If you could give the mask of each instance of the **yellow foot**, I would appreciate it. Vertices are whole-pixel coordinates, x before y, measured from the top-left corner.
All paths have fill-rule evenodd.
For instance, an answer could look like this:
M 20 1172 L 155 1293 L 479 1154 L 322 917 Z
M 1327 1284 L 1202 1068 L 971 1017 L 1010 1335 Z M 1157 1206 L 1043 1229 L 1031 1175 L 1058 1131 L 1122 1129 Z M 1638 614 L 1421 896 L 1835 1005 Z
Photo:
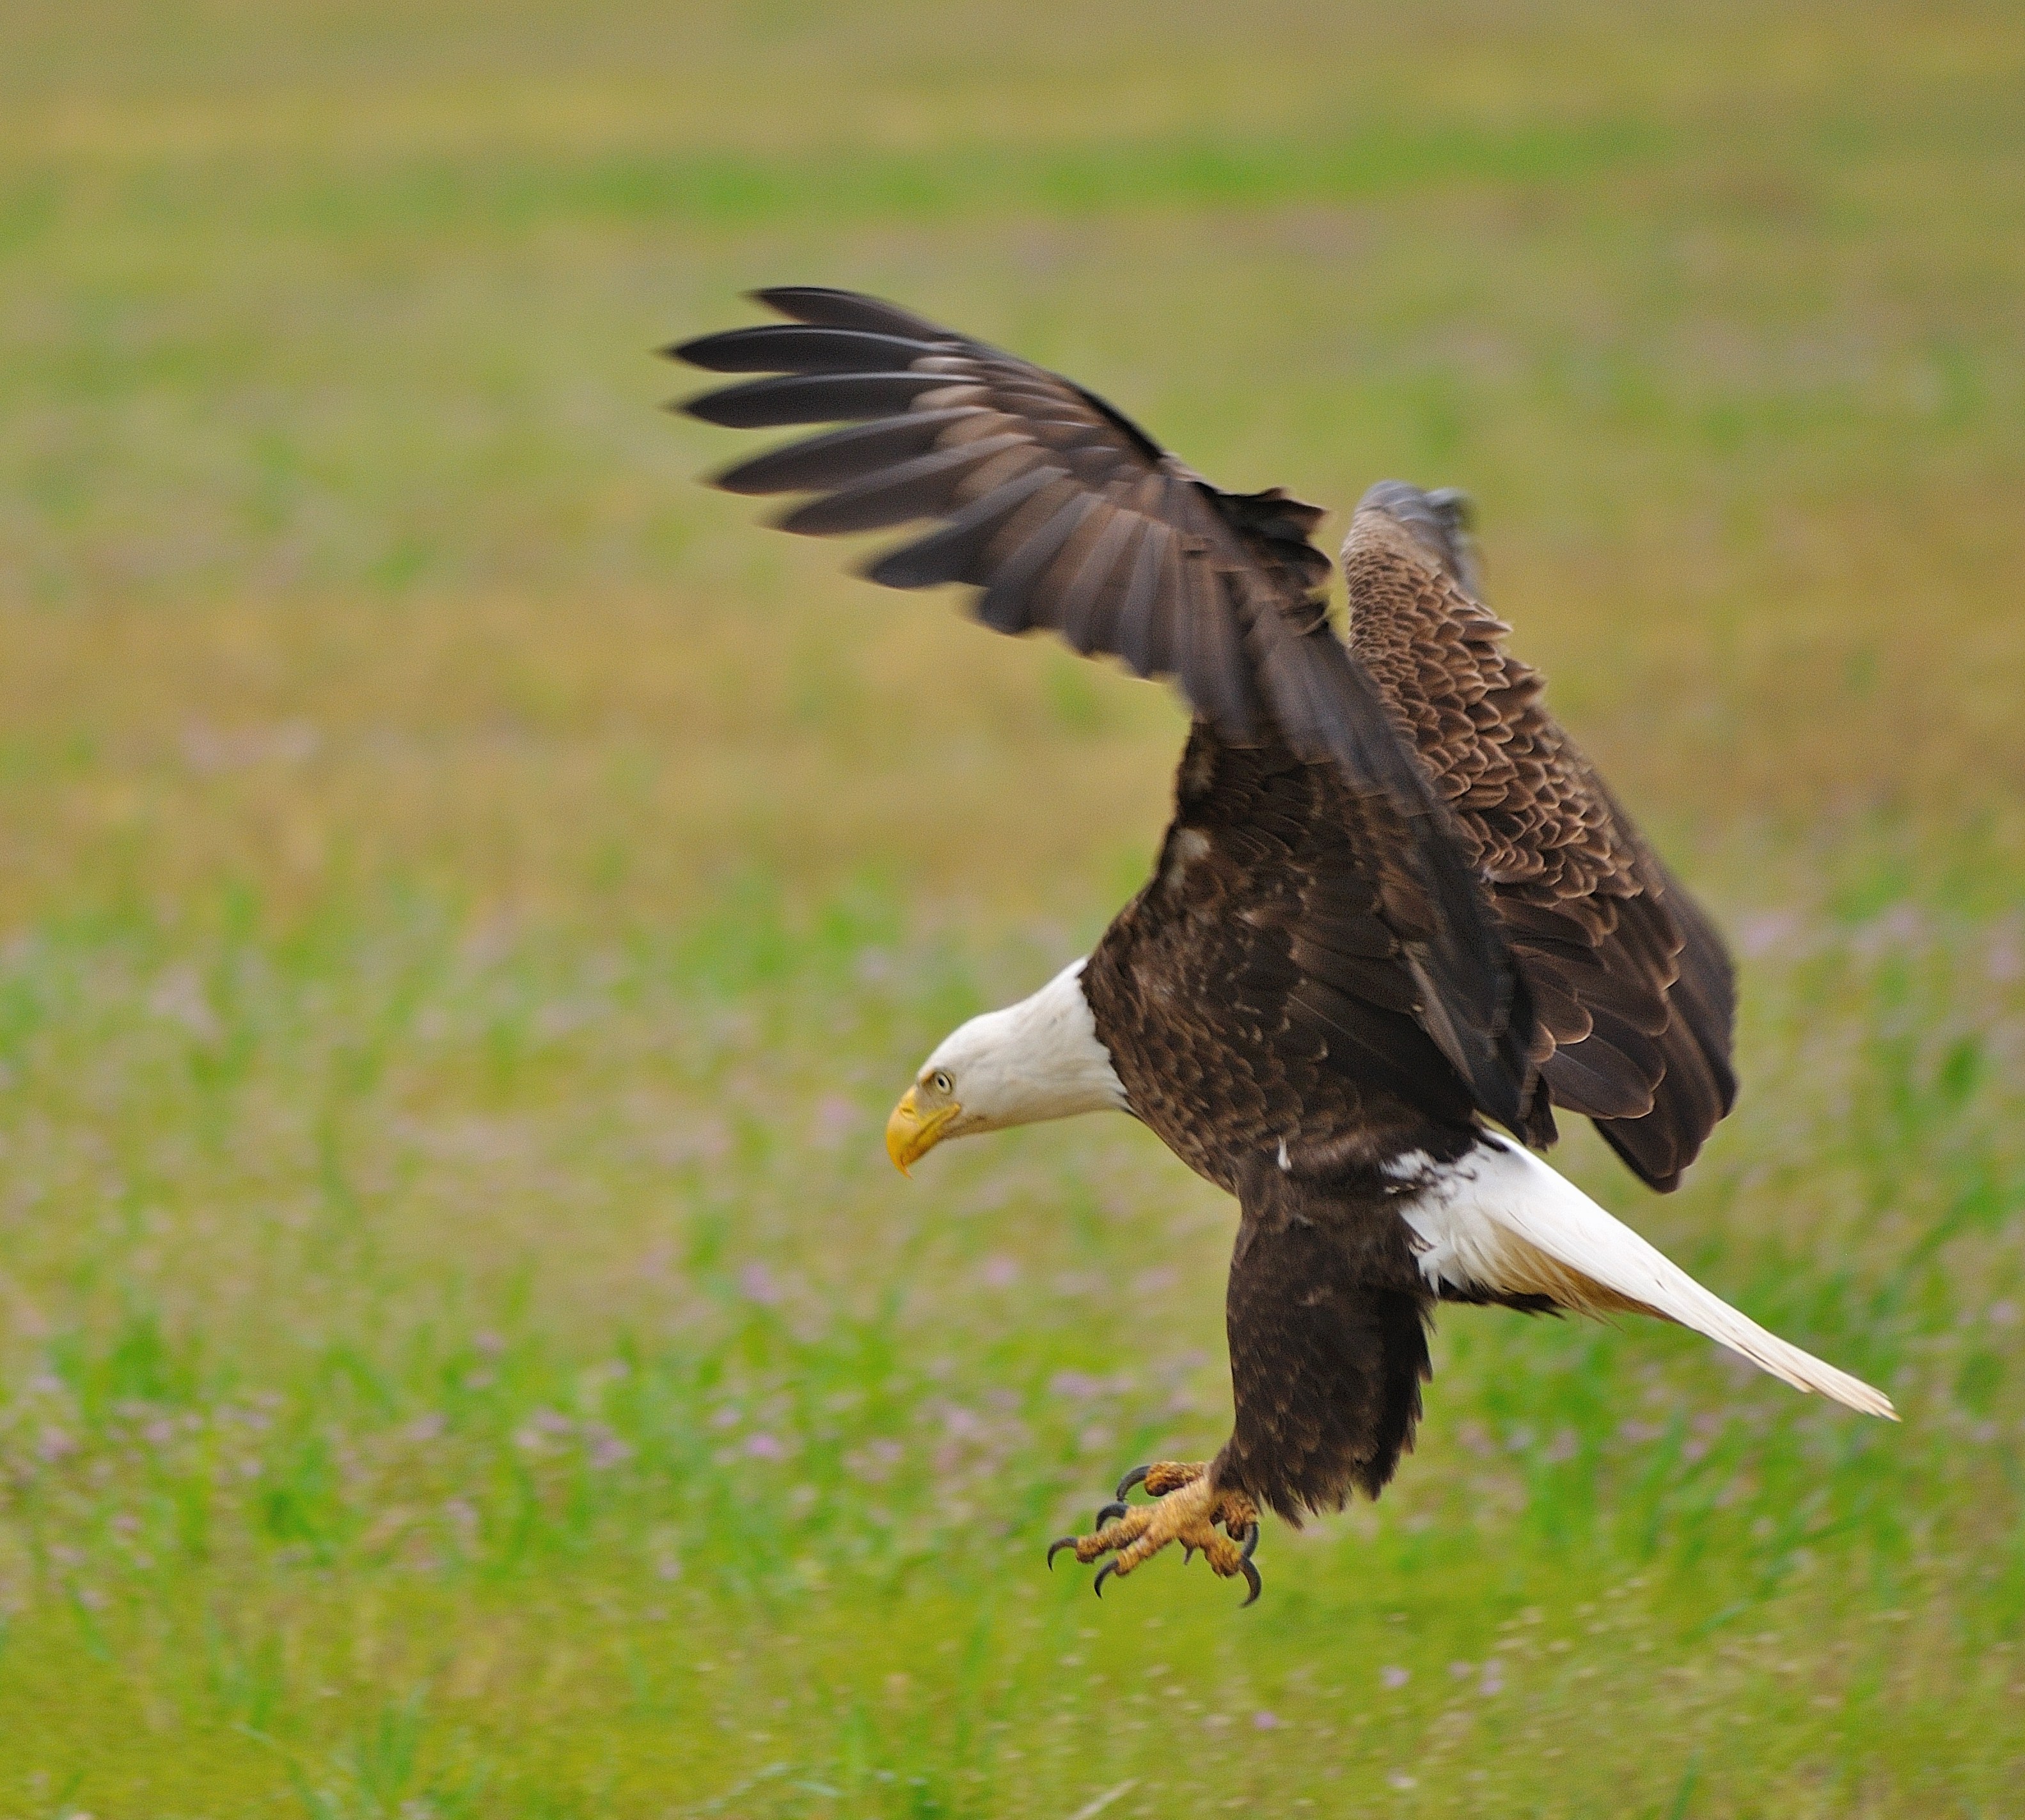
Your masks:
M 1104 1579 L 1114 1574 L 1121 1577 L 1172 1542 L 1182 1543 L 1186 1558 L 1200 1550 L 1214 1572 L 1223 1578 L 1242 1575 L 1250 1588 L 1245 1606 L 1259 1598 L 1262 1580 L 1251 1559 L 1259 1537 L 1259 1508 L 1250 1497 L 1241 1492 L 1218 1491 L 1211 1485 L 1206 1462 L 1163 1462 L 1129 1473 L 1118 1487 L 1116 1502 L 1098 1510 L 1093 1533 L 1060 1539 L 1048 1550 L 1049 1565 L 1062 1549 L 1072 1548 L 1079 1561 L 1087 1564 L 1108 1553 L 1114 1556 L 1097 1574 L 1093 1588 L 1101 1598 Z M 1141 1483 L 1156 1503 L 1132 1507 L 1123 1502 L 1130 1489 Z M 1215 1533 L 1219 1523 L 1226 1534 Z

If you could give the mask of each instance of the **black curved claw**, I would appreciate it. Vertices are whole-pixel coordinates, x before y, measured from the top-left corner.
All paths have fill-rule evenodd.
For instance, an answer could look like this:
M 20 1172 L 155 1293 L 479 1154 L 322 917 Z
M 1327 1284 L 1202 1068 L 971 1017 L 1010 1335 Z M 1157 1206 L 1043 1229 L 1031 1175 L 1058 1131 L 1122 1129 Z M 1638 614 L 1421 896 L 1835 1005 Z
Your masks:
M 1240 1558 L 1240 1569 L 1247 1581 L 1250 1589 L 1248 1598 L 1241 1603 L 1240 1609 L 1245 1609 L 1258 1600 L 1262 1590 L 1262 1583 L 1258 1570 L 1248 1555 Z
M 1192 1559 L 1195 1551 L 1193 1545 L 1185 1541 L 1182 1543 L 1184 1550 L 1184 1565 L 1187 1565 Z
M 1126 1499 L 1130 1490 L 1143 1483 L 1150 1470 L 1150 1466 L 1140 1466 L 1126 1473 L 1119 1483 L 1115 1495 L 1116 1499 L 1121 1502 Z
M 1108 1522 L 1125 1517 L 1128 1513 L 1129 1506 L 1121 1501 L 1107 1504 L 1096 1512 L 1093 1527 L 1101 1530 Z
M 1251 1561 L 1259 1541 L 1259 1525 L 1255 1521 L 1246 1526 L 1241 1541 L 1241 1559 L 1248 1563 Z
M 1116 1564 L 1115 1561 L 1106 1562 L 1095 1576 L 1093 1584 L 1093 1590 L 1097 1597 L 1101 1598 L 1101 1590 L 1104 1581 L 1115 1571 Z
M 1059 1539 L 1051 1543 L 1047 1551 L 1046 1561 L 1049 1570 L 1052 1571 L 1053 1562 L 1057 1554 L 1065 1548 L 1072 1548 L 1079 1539 L 1073 1535 Z

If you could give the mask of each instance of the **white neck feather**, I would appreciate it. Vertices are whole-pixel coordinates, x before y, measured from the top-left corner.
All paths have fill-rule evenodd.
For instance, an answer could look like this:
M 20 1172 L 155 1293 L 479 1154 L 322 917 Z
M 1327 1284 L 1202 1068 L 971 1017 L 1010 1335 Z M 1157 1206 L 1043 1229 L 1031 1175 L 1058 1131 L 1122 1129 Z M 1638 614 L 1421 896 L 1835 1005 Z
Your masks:
M 1078 960 L 1027 999 L 972 1019 L 952 1033 L 931 1055 L 924 1069 L 946 1070 L 963 1110 L 951 1134 L 1002 1128 L 1103 1110 L 1129 1110 L 1126 1096 L 1097 1029 L 1080 979 L 1086 962 Z

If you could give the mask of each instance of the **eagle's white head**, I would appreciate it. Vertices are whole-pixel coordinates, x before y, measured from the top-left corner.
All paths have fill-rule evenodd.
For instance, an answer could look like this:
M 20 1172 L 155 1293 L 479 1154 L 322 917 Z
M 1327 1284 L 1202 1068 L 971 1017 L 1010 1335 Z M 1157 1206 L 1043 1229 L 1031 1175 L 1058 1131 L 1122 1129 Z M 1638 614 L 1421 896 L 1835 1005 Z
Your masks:
M 950 1034 L 928 1057 L 890 1117 L 886 1132 L 889 1154 L 902 1172 L 944 1139 L 1104 1110 L 1129 1110 L 1126 1098 L 1097 1029 L 1080 980 L 1086 963 L 1079 959 L 1033 995 L 1014 1005 L 973 1018 Z

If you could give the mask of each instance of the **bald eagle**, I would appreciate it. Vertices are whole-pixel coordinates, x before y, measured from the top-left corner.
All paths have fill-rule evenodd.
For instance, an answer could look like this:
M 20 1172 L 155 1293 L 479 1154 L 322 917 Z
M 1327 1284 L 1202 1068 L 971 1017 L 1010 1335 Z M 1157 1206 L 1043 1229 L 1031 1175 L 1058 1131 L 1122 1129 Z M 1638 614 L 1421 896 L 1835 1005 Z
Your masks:
M 1160 1462 L 1129 1473 L 1090 1532 L 1053 1544 L 1122 1577 L 1172 1541 L 1259 1591 L 1253 1554 L 1262 1506 L 1292 1521 L 1382 1490 L 1413 1439 L 1437 1301 L 1668 1319 L 1696 1330 L 1795 1387 L 1891 1417 L 1884 1395 L 1770 1333 L 1695 1281 L 1542 1160 L 1560 1113 L 1586 1117 L 1645 1183 L 1670 1191 L 1732 1102 L 1733 974 L 1720 937 L 1542 703 L 1541 678 L 1503 648 L 1508 629 L 1481 604 L 1461 497 L 1384 482 L 1359 505 L 1343 550 L 1349 637 L 1331 622 L 1329 559 L 1309 541 L 1323 513 L 1277 490 L 1233 494 L 1211 486 L 1104 400 L 1073 383 L 881 301 L 830 288 L 781 288 L 756 296 L 786 321 L 707 336 L 667 351 L 712 373 L 759 375 L 689 400 L 693 416 L 735 428 L 843 424 L 747 461 L 716 477 L 732 493 L 811 494 L 777 521 L 793 533 L 833 534 L 939 520 L 866 571 L 890 587 L 969 586 L 978 618 L 1008 634 L 1051 628 L 1075 648 L 1178 683 L 1193 717 L 1154 875 L 1093 948 L 1023 1002 L 968 1021 L 932 1051 L 891 1116 L 886 1141 L 902 1171 L 947 1139 L 1099 1110 L 1129 1113 L 1240 1206 L 1226 1303 L 1235 1424 L 1213 1460 Z

